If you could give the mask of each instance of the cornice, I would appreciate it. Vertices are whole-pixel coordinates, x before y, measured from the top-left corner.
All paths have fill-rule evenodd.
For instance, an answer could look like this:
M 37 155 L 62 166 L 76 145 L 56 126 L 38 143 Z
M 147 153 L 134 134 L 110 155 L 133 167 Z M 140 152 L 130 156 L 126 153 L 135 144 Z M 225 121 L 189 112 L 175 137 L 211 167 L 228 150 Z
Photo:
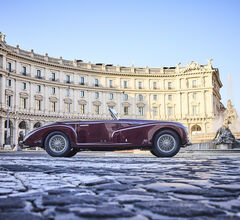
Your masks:
M 210 69 L 208 70 L 201 67 L 201 69 L 189 69 L 185 70 L 183 66 L 178 70 L 174 69 L 171 73 L 167 73 L 164 71 L 166 71 L 163 67 L 159 68 L 150 68 L 126 67 L 126 68 L 130 70 L 129 72 L 118 71 L 117 72 L 118 66 L 112 66 L 117 69 L 116 70 L 116 71 L 107 71 L 103 69 L 99 70 L 94 69 L 96 70 L 85 68 L 83 68 L 79 66 L 70 66 L 62 64 L 55 63 L 44 60 L 40 60 L 36 58 L 32 57 L 25 56 L 19 53 L 12 51 L 14 49 L 18 49 L 11 46 L 7 45 L 6 44 L 6 48 L 0 47 L 0 51 L 3 51 L 9 56 L 22 59 L 32 63 L 32 64 L 36 65 L 36 64 L 45 66 L 43 68 L 49 67 L 54 68 L 56 68 L 65 71 L 70 71 L 78 73 L 85 73 L 83 74 L 89 73 L 92 75 L 97 75 L 97 76 L 101 75 L 118 76 L 122 76 L 127 77 L 125 76 L 134 77 L 138 77 L 140 78 L 145 77 L 149 78 L 164 77 L 168 78 L 192 75 L 199 74 L 203 74 L 215 71 L 215 69 Z M 163 72 L 156 73 L 158 72 L 152 73 L 150 73 L 152 69 L 158 69 L 163 71 Z M 133 69 L 135 70 L 141 69 L 142 73 L 137 73 L 133 71 L 131 71 Z M 43 56 L 41 55 L 32 53 L 33 54 L 37 56 Z M 31 54 L 30 52 L 22 50 L 26 53 L 27 53 Z M 67 61 L 73 64 L 74 62 L 75 61 Z M 88 65 L 88 63 L 84 63 L 82 64 Z M 125 67 L 119 67 L 120 69 Z M 90 64 L 93 65 L 97 65 L 95 64 Z M 106 66 L 104 63 L 104 67 Z M 57 58 L 52 58 L 55 59 Z M 187 68 L 188 64 L 186 67 Z

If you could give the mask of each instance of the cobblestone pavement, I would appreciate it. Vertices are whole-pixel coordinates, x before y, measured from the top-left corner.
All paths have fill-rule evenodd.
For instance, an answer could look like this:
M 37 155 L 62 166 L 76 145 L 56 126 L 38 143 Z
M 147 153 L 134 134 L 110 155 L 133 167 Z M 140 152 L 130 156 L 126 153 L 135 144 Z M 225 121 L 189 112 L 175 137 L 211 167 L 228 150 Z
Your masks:
M 136 220 L 159 219 L 215 219 L 219 220 L 232 219 L 240 219 L 240 155 L 230 156 L 191 156 L 187 155 L 170 158 L 156 158 L 150 155 L 140 155 L 120 154 L 117 158 L 117 154 L 88 154 L 80 153 L 72 158 L 52 158 L 44 153 L 14 152 L 16 153 L 1 153 L 0 154 L 0 219 L 19 219 L 23 220 L 46 219 L 69 220 L 82 219 L 125 219 Z

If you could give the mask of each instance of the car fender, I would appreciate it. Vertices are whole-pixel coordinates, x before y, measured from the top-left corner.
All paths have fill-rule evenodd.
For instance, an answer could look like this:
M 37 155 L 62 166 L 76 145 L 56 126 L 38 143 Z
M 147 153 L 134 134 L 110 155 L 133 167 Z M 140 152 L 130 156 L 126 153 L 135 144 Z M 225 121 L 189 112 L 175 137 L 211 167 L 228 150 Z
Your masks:
M 76 144 L 77 136 L 77 134 L 75 130 L 72 126 L 66 125 L 59 125 L 55 124 L 53 125 L 49 125 L 41 127 L 33 131 L 32 132 L 29 137 L 25 140 L 24 141 L 24 145 L 31 146 L 38 146 L 42 147 L 44 146 L 44 142 L 46 138 L 49 134 L 53 132 L 58 131 L 62 132 L 68 136 L 71 145 L 73 148 Z

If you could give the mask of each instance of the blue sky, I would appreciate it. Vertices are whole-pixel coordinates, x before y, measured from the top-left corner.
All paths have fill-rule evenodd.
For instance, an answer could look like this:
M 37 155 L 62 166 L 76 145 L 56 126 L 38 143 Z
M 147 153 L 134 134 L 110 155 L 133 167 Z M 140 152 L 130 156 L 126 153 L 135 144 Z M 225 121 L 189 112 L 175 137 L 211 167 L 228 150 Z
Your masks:
M 0 18 L 0 31 L 6 34 L 6 40 L 8 44 L 13 45 L 19 44 L 21 48 L 28 50 L 32 49 L 36 52 L 42 54 L 47 53 L 51 56 L 56 57 L 62 56 L 66 59 L 81 59 L 85 61 L 108 63 L 124 66 L 131 66 L 134 60 L 135 66 L 143 67 L 147 66 L 151 67 L 174 66 L 179 62 L 185 65 L 193 60 L 205 65 L 208 59 L 213 58 L 213 66 L 219 68 L 221 79 L 224 85 L 221 91 L 222 101 L 225 105 L 228 98 L 227 77 L 230 72 L 232 81 L 232 90 L 231 97 L 236 108 L 240 113 L 240 70 L 239 66 L 240 40 L 240 1 L 236 0 L 136 0 L 81 0 L 34 0 L 0 0 L 1 9 Z

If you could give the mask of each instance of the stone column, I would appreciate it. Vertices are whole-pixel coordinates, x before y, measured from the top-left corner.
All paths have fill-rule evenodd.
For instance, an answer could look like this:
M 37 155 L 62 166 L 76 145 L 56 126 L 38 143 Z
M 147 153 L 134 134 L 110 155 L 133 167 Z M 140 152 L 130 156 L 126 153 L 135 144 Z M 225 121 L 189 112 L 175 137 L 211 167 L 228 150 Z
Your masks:
M 2 92 L 1 103 L 2 108 L 6 108 L 6 102 L 5 104 L 6 98 L 4 97 L 6 97 L 5 93 L 6 85 L 6 78 L 7 77 L 3 76 L 1 78 L 1 84 L 2 90 L 1 88 Z
M 5 125 L 5 118 L 1 117 L 3 118 L 0 118 L 0 148 L 3 148 L 4 141 L 4 137 Z
M 19 129 L 18 124 L 19 126 L 19 124 L 17 119 L 13 119 L 13 146 L 14 144 L 16 148 L 18 144 L 18 135 L 19 131 L 18 133 Z
M 6 69 L 7 67 L 6 55 L 4 56 L 3 54 L 3 69 Z

